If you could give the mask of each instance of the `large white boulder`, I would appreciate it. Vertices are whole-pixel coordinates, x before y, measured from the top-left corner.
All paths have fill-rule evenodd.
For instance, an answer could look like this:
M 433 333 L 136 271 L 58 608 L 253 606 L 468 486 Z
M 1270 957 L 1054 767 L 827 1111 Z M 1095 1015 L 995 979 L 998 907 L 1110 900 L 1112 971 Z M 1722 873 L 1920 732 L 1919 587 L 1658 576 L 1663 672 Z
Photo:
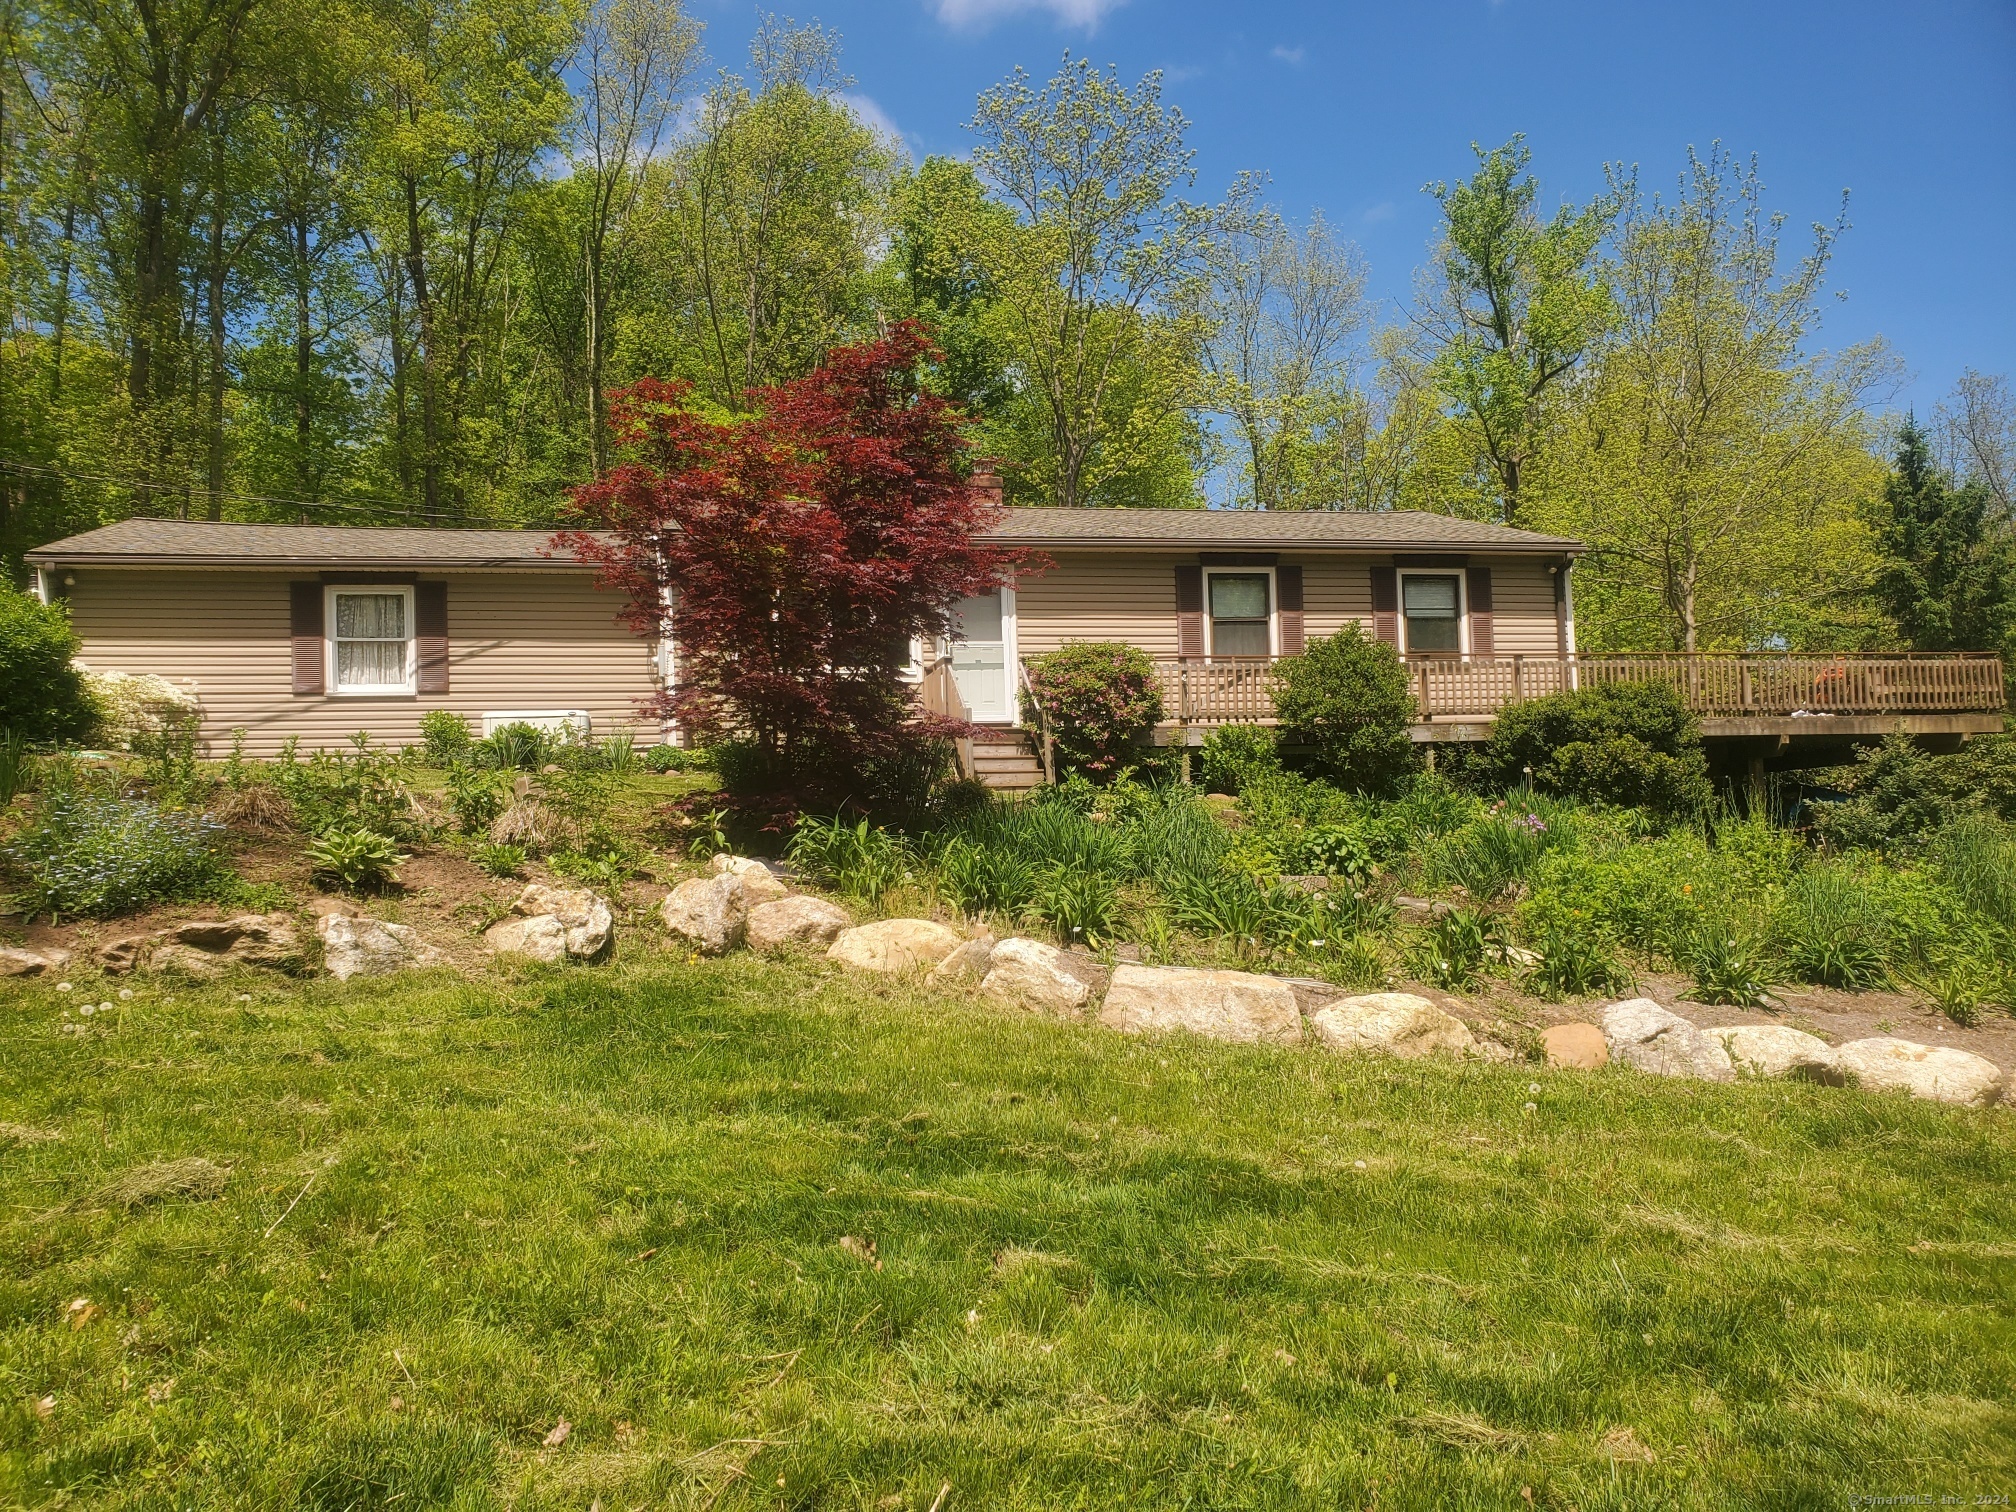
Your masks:
M 562 964 L 568 957 L 566 926 L 556 917 L 548 913 L 530 916 L 511 916 L 489 927 L 482 938 L 495 954 L 525 957 L 546 964 Z
M 1105 1026 L 1128 1032 L 1179 1030 L 1237 1043 L 1300 1044 L 1303 1024 L 1293 987 L 1280 979 L 1241 972 L 1122 964 L 1115 969 L 1098 1021 Z
M 211 976 L 233 963 L 284 971 L 299 970 L 304 959 L 295 924 L 290 915 L 243 915 L 224 920 L 192 921 L 157 932 L 145 960 L 151 970 L 176 971 L 195 976 Z
M 837 936 L 827 953 L 830 960 L 859 969 L 882 972 L 906 972 L 933 968 L 961 945 L 961 936 L 949 928 L 933 921 L 915 919 L 888 919 L 846 929 Z
M 1862 1088 L 1876 1090 L 1905 1090 L 1915 1097 L 1963 1106 L 1986 1107 L 1996 1102 L 2004 1085 L 2004 1071 L 1981 1056 L 1950 1047 L 1932 1047 L 1884 1035 L 1851 1042 L 1838 1047 L 1836 1063 L 1843 1074 L 1852 1074 Z
M 1789 1077 L 1837 1085 L 1842 1081 L 1835 1049 L 1816 1036 L 1784 1025 L 1741 1025 L 1709 1028 L 1705 1032 L 1722 1043 L 1738 1071 L 1771 1078 Z
M 1728 1053 L 1716 1038 L 1649 999 L 1639 998 L 1611 1004 L 1602 1011 L 1601 1026 L 1612 1060 L 1651 1074 L 1725 1082 L 1734 1080 L 1735 1072 Z
M 747 944 L 755 950 L 770 951 L 790 946 L 807 947 L 826 947 L 853 922 L 846 910 L 828 900 L 802 895 L 796 895 L 761 903 L 749 910 L 746 929 Z
M 710 864 L 716 874 L 739 876 L 743 880 L 747 894 L 752 904 L 780 899 L 789 895 L 790 889 L 765 863 L 756 859 L 724 853 L 715 853 Z
M 65 967 L 71 958 L 70 951 L 53 948 L 41 950 L 24 948 L 0 947 L 0 977 L 32 977 L 57 973 Z
M 933 967 L 927 979 L 928 984 L 936 988 L 959 989 L 976 986 L 984 980 L 991 966 L 995 941 L 991 933 L 984 933 L 966 940 Z
M 1395 991 L 1333 999 L 1309 1014 L 1308 1027 L 1321 1045 L 1335 1051 L 1372 1051 L 1409 1059 L 1439 1052 L 1462 1054 L 1475 1048 L 1475 1039 L 1464 1023 L 1423 997 Z
M 485 940 L 496 953 L 520 954 L 553 964 L 563 959 L 592 960 L 604 955 L 613 941 L 613 915 L 607 903 L 591 890 L 557 888 L 536 881 L 527 885 L 514 902 L 511 916 L 485 931 Z
M 985 974 L 980 983 L 981 993 L 1070 1017 L 1081 1017 L 1103 984 L 1103 973 L 1096 963 L 1039 940 L 1012 936 L 993 945 Z
M 661 904 L 661 918 L 668 933 L 681 944 L 705 954 L 721 954 L 741 944 L 745 938 L 749 899 L 743 879 L 732 873 L 723 873 L 684 881 L 672 890 Z
M 325 968 L 341 982 L 356 976 L 382 976 L 415 967 L 433 964 L 441 959 L 440 953 L 425 943 L 411 926 L 333 913 L 319 918 L 315 927 L 323 942 Z

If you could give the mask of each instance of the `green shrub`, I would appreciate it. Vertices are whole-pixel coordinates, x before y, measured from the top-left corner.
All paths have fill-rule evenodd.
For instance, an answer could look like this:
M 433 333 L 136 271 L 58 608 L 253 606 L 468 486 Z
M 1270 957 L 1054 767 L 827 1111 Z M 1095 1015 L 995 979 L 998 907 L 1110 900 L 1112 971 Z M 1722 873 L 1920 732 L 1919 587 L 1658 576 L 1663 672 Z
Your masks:
M 1508 787 L 1522 782 L 1529 773 L 1535 789 L 1591 802 L 1642 808 L 1668 819 L 1698 813 L 1712 795 L 1697 722 L 1677 690 L 1661 683 L 1615 684 L 1552 695 L 1503 710 L 1496 722 L 1484 758 L 1500 783 Z
M 553 733 L 522 722 L 513 722 L 501 726 L 471 748 L 479 764 L 495 769 L 537 772 L 553 762 L 562 742 Z
M 625 777 L 633 775 L 641 768 L 641 758 L 637 750 L 635 736 L 624 729 L 606 737 L 595 747 L 601 769 L 613 777 Z
M 1221 871 L 1209 874 L 1167 879 L 1165 889 L 1175 921 L 1192 932 L 1225 940 L 1241 958 L 1265 954 L 1308 933 L 1308 897 L 1281 887 L 1268 887 L 1255 878 L 1235 872 Z
M 1778 951 L 1795 979 L 1838 988 L 1867 989 L 1885 982 L 1893 941 L 1892 920 L 1863 877 L 1843 865 L 1816 865 L 1797 876 L 1789 887 L 1778 920 Z
M 1854 796 L 1846 801 L 1817 805 L 1814 822 L 1816 831 L 1835 849 L 1871 849 L 1895 856 L 1911 855 L 1973 803 L 1971 795 L 1956 794 L 1942 782 L 1937 759 L 1924 752 L 1910 737 L 1900 732 L 1885 737 L 1879 745 L 1863 750 L 1845 779 Z
M 233 878 L 214 850 L 224 828 L 210 817 L 144 800 L 89 794 L 72 793 L 46 797 L 34 822 L 4 853 L 28 883 L 17 901 L 27 912 L 62 917 L 105 917 L 131 912 L 153 902 L 211 896 L 228 887 Z
M 1275 732 L 1266 726 L 1242 724 L 1220 725 L 1209 732 L 1199 750 L 1198 777 L 1208 792 L 1238 795 L 1265 778 L 1277 775 L 1282 771 Z
M 1051 926 L 1063 945 L 1079 943 L 1097 947 L 1111 940 L 1118 931 L 1120 916 L 1119 888 L 1111 877 L 1097 872 L 1079 872 L 1055 864 L 1037 875 L 1027 906 L 1029 914 Z
M 1035 888 L 1035 872 L 1027 860 L 1009 850 L 983 845 L 956 834 L 942 846 L 935 860 L 941 891 L 964 915 L 995 913 L 1013 918 L 1024 910 Z
M 462 717 L 444 709 L 434 709 L 426 712 L 419 721 L 425 755 L 430 765 L 446 768 L 468 760 L 474 743 L 469 725 Z
M 391 881 L 396 867 L 408 858 L 400 854 L 392 838 L 365 828 L 333 828 L 309 843 L 307 854 L 316 875 L 334 881 L 346 890 L 355 891 L 381 888 Z
M 485 833 L 507 806 L 510 798 L 510 787 L 501 773 L 456 763 L 447 768 L 447 789 L 450 806 L 461 832 L 466 835 Z
M 319 750 L 304 761 L 298 757 L 295 740 L 289 739 L 271 770 L 272 783 L 292 804 L 299 826 L 310 835 L 337 829 L 366 829 L 395 838 L 416 838 L 425 833 L 427 822 L 404 781 L 401 759 L 388 752 L 372 748 L 366 735 L 359 733 L 348 752 Z
M 1456 908 L 1443 913 L 1425 930 L 1410 954 L 1410 962 L 1422 979 L 1448 990 L 1461 990 L 1476 986 L 1489 962 L 1504 960 L 1507 947 L 1502 918 L 1478 909 Z
M 527 860 L 526 851 L 518 845 L 485 843 L 474 846 L 469 854 L 478 868 L 488 875 L 498 878 L 514 878 L 521 875 Z
M 81 674 L 71 663 L 79 647 L 65 610 L 59 605 L 44 606 L 37 598 L 0 583 L 0 730 L 10 730 L 33 745 L 81 742 L 91 734 L 97 711 Z
M 1372 844 L 1362 824 L 1323 823 L 1306 827 L 1288 836 L 1281 850 L 1281 867 L 1284 872 L 1297 875 L 1318 875 L 1344 878 L 1360 888 L 1373 879 L 1376 869 Z
M 1392 792 L 1419 763 L 1409 731 L 1415 715 L 1414 695 L 1407 671 L 1392 647 L 1368 636 L 1354 623 L 1329 638 L 1312 643 L 1301 655 L 1283 660 L 1276 667 L 1272 700 L 1287 743 L 1311 745 L 1318 768 L 1328 779 L 1352 793 Z
M 1546 846 L 1547 824 L 1536 814 L 1500 810 L 1468 825 L 1437 845 L 1432 856 L 1432 874 L 1439 880 L 1459 886 L 1480 902 L 1496 902 L 1527 882 L 1535 871 Z
M 1703 919 L 1691 930 L 1674 941 L 1670 950 L 1675 963 L 1693 979 L 1692 998 L 1706 1004 L 1756 1008 L 1767 1006 L 1778 975 L 1766 940 L 1755 931 L 1744 929 L 1726 919 Z
M 688 771 L 694 753 L 668 743 L 651 746 L 642 756 L 642 763 L 646 771 L 656 774 Z
M 870 824 L 865 818 L 850 824 L 837 817 L 829 820 L 807 816 L 798 822 L 786 854 L 794 865 L 836 889 L 862 898 L 872 906 L 912 877 L 912 859 L 907 846 L 897 837 Z
M 1931 858 L 1945 884 L 1975 912 L 2005 929 L 2016 929 L 2016 832 L 1983 816 L 1965 816 L 1941 833 L 1931 848 Z
M 1123 768 L 1131 751 L 1162 717 L 1163 704 L 1152 658 L 1139 648 L 1123 642 L 1080 642 L 1028 661 L 1029 690 L 1024 695 L 1024 720 L 1034 723 L 1039 712 L 1046 718 L 1059 755 L 1070 765 L 1095 776 L 1111 777 Z
M 1950 796 L 1971 795 L 1984 809 L 2007 822 L 2016 823 L 2016 734 L 1985 735 L 1969 739 L 1958 753 L 1934 758 L 1940 781 Z
M 1556 915 L 1547 920 L 1530 942 L 1539 959 L 1525 974 L 1525 984 L 1537 994 L 1549 998 L 1586 997 L 1601 994 L 1620 995 L 1631 990 L 1635 979 L 1619 959 L 1607 934 L 1593 922 Z

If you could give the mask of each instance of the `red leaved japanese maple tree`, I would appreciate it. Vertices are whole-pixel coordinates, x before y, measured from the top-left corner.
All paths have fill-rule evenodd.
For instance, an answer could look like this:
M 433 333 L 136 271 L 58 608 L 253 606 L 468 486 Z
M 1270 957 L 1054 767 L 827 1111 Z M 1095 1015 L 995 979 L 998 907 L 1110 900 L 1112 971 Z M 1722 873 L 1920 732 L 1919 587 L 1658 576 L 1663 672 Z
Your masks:
M 573 493 L 576 511 L 614 538 L 573 531 L 558 539 L 628 597 L 627 622 L 642 635 L 659 636 L 670 604 L 679 678 L 657 709 L 704 739 L 730 736 L 749 743 L 766 780 L 809 802 L 828 801 L 866 761 L 888 756 L 924 730 L 902 674 L 913 638 L 946 635 L 951 605 L 1007 581 L 1023 557 L 977 539 L 997 512 L 976 498 L 966 479 L 964 417 L 920 381 L 938 352 L 915 322 L 903 322 L 879 340 L 836 349 L 819 370 L 781 387 L 751 392 L 751 413 L 725 422 L 697 412 L 686 383 L 644 379 L 612 397 L 612 423 L 629 459 Z

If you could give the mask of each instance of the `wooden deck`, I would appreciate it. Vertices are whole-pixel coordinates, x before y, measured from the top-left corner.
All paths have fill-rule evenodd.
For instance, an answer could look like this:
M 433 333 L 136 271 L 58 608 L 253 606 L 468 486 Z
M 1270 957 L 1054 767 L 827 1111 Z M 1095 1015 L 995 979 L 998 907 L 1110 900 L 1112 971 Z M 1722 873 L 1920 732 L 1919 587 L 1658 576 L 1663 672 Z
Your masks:
M 1420 723 L 1416 739 L 1482 739 L 1502 709 L 1563 690 L 1621 684 L 1662 684 L 1677 689 L 1711 735 L 1858 735 L 1922 723 L 1930 733 L 1999 731 L 2006 702 L 2001 661 L 1991 653 L 1890 655 L 1737 654 L 1479 658 L 1423 657 L 1408 661 Z M 1275 724 L 1271 693 L 1275 658 L 1158 660 L 1165 714 L 1157 743 L 1195 744 L 1212 727 L 1235 723 Z

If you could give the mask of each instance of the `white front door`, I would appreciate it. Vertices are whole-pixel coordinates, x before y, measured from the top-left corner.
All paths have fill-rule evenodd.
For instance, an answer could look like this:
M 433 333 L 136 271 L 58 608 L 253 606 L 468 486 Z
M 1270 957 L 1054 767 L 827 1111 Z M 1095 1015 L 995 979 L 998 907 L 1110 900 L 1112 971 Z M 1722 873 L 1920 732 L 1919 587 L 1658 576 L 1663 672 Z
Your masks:
M 1012 723 L 1015 691 L 1011 674 L 1013 629 L 1012 590 L 1002 589 L 989 594 L 961 600 L 953 609 L 954 637 L 950 650 L 954 680 L 972 721 L 987 723 Z

